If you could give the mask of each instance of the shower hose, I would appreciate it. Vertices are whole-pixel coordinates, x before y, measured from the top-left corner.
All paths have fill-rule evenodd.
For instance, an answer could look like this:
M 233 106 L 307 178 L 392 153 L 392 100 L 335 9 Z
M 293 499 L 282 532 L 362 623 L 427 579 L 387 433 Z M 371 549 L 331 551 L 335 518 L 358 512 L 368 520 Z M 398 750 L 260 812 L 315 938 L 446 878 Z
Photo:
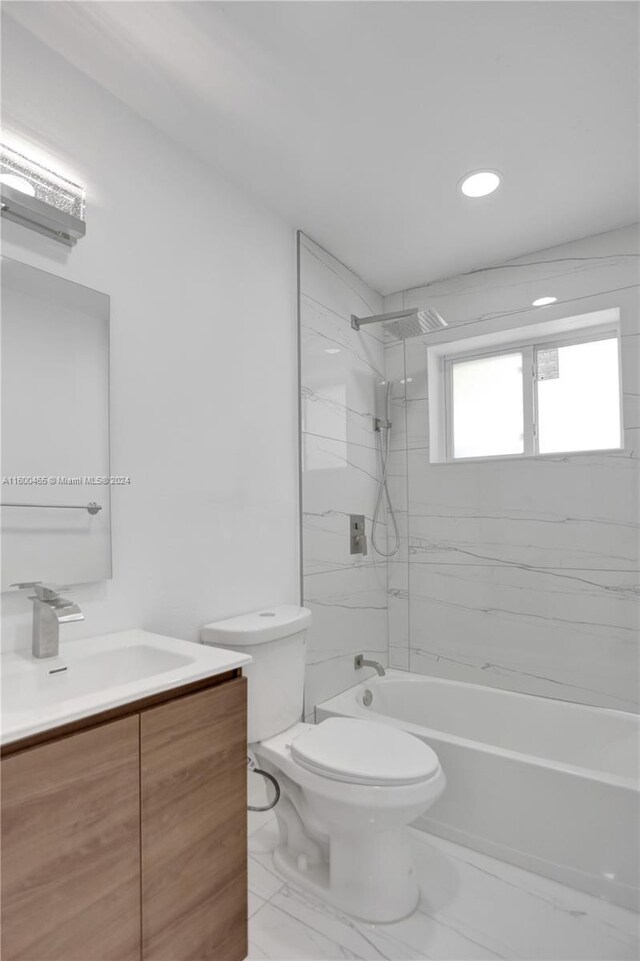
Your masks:
M 397 523 L 387 484 L 387 475 L 390 451 L 391 429 L 387 414 L 386 426 L 381 426 L 378 432 L 378 447 L 381 477 L 376 504 L 374 512 L 371 537 L 374 548 L 379 555 L 388 558 L 393 556 L 398 552 L 400 541 Z M 380 514 L 385 498 L 388 506 L 388 510 L 393 526 L 394 547 L 389 551 L 382 550 L 377 541 L 377 528 L 380 522 Z M 383 429 L 386 435 L 384 443 L 382 436 Z

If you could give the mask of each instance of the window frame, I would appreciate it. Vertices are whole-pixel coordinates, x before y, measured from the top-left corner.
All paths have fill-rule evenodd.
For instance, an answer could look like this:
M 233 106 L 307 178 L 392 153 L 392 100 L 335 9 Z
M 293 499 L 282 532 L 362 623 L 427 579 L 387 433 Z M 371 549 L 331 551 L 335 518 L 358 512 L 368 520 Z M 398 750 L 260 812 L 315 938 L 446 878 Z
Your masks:
M 518 459 L 588 453 L 601 450 L 615 451 L 624 449 L 623 397 L 620 323 L 608 323 L 578 330 L 531 338 L 519 338 L 485 349 L 477 349 L 443 356 L 443 368 L 445 448 L 445 463 L 456 463 Z M 539 446 L 537 375 L 537 352 L 541 350 L 589 343 L 616 338 L 618 351 L 618 384 L 620 419 L 620 437 L 618 446 L 607 448 L 591 448 L 569 451 L 548 452 L 540 453 Z M 523 449 L 522 453 L 492 454 L 456 458 L 454 454 L 453 419 L 453 379 L 452 372 L 454 365 L 461 362 L 521 352 L 522 359 L 523 417 Z

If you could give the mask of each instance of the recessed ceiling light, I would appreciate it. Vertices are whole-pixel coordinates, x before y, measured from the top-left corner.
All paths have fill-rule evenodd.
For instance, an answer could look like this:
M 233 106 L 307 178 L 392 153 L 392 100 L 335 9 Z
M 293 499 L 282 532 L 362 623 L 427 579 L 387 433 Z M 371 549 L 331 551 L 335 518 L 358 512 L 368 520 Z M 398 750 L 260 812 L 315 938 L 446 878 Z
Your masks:
M 538 307 L 549 305 L 557 301 L 557 297 L 553 296 L 544 296 L 533 301 L 531 306 Z
M 483 197 L 495 191 L 500 185 L 502 178 L 500 174 L 494 170 L 479 170 L 466 175 L 461 181 L 459 185 L 460 190 L 466 197 L 475 198 Z
M 340 353 L 340 349 L 338 348 L 327 348 L 326 347 L 325 352 L 329 354 L 335 354 Z
M 30 196 L 35 196 L 35 189 L 29 181 L 14 174 L 2 174 L 0 177 L 0 183 L 4 184 L 9 187 L 17 190 Z

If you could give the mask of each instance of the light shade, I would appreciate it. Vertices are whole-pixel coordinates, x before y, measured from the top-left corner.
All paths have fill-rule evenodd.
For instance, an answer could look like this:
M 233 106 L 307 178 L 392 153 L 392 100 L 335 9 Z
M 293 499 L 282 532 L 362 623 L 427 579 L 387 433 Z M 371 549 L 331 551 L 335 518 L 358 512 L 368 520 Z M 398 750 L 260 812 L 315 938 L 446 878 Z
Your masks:
M 16 185 L 5 178 L 12 177 L 29 184 L 34 192 L 29 194 L 58 209 L 79 219 L 84 220 L 85 192 L 83 187 L 75 183 L 19 153 L 5 145 L 0 145 L 0 180 L 10 186 Z M 24 187 L 17 188 L 24 191 Z
M 6 145 L 0 145 L 0 190 L 2 198 L 1 212 L 3 217 L 25 226 L 71 247 L 85 233 L 84 213 L 85 209 L 85 188 L 75 183 L 21 154 Z
M 471 173 L 465 176 L 460 183 L 459 188 L 462 194 L 471 198 L 477 198 L 485 196 L 493 192 L 500 186 L 501 180 L 501 176 L 497 171 L 491 170 L 480 170 Z
M 0 184 L 2 184 L 26 194 L 29 196 L 35 196 L 35 188 L 28 180 L 15 174 L 9 173 L 2 173 L 0 176 Z
M 532 306 L 537 307 L 549 305 L 557 301 L 557 297 L 553 296 L 544 296 L 537 299 L 532 302 Z

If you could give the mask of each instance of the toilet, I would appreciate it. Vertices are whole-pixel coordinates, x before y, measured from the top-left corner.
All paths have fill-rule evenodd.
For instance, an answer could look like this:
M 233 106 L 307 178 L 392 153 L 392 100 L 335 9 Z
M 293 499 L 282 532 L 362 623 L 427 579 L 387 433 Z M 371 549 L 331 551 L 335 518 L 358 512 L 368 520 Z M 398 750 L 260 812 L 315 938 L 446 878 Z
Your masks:
M 285 605 L 208 624 L 201 630 L 201 642 L 251 654 L 253 662 L 243 669 L 248 681 L 248 741 L 260 767 L 276 778 L 282 793 L 274 810 L 279 824 L 279 841 L 274 851 L 274 863 L 283 875 L 345 912 L 369 922 L 393 922 L 409 915 L 417 906 L 419 895 L 407 825 L 427 810 L 444 791 L 445 777 L 436 753 L 418 738 L 389 725 L 367 720 L 331 717 L 315 725 L 302 722 L 306 639 L 312 613 L 303 607 Z

